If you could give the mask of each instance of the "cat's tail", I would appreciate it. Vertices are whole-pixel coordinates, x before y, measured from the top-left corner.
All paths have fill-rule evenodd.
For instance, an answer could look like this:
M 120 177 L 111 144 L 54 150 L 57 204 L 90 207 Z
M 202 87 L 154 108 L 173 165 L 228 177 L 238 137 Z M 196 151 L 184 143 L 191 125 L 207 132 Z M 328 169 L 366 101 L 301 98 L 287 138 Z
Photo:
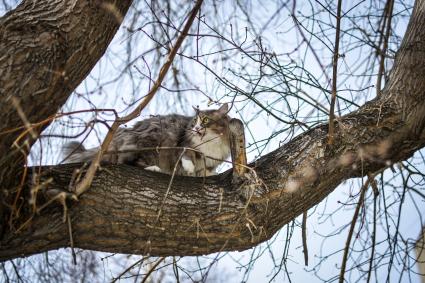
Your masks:
M 97 148 L 89 149 L 85 149 L 85 148 L 81 143 L 76 141 L 71 141 L 73 142 L 69 142 L 63 146 L 62 150 L 63 150 L 64 163 L 71 163 L 88 162 L 92 160 L 98 149 Z

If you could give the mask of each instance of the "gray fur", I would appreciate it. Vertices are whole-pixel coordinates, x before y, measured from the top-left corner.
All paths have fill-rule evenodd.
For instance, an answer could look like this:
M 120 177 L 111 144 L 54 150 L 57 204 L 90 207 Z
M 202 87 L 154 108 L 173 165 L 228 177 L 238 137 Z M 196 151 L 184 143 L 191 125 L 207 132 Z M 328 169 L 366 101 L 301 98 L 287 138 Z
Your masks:
M 230 144 L 228 138 L 228 125 L 230 118 L 227 114 L 227 104 L 224 104 L 220 109 L 214 110 L 197 111 L 196 115 L 191 117 L 174 114 L 169 115 L 155 116 L 138 122 L 131 128 L 119 128 L 110 145 L 107 153 L 103 156 L 103 161 L 112 163 L 136 165 L 151 170 L 171 174 L 176 166 L 176 175 L 200 176 L 216 174 L 215 170 L 230 154 Z M 80 162 L 89 162 L 99 148 L 85 149 L 77 142 L 70 142 L 63 148 L 67 163 Z M 201 123 L 203 119 L 209 123 Z M 181 148 L 191 148 L 185 150 Z
M 90 162 L 97 150 L 97 148 L 95 148 L 87 150 L 81 143 L 76 141 L 74 141 L 67 143 L 63 148 L 63 155 L 65 158 L 66 163 L 86 162 Z

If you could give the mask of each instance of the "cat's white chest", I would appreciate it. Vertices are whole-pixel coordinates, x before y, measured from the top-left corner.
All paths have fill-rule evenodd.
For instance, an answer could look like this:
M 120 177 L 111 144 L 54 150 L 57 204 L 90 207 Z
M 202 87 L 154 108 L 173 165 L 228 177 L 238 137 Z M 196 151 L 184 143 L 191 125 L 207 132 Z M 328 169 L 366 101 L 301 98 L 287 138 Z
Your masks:
M 195 136 L 192 140 L 193 148 L 202 152 L 206 157 L 211 157 L 215 159 L 206 158 L 207 167 L 214 167 L 218 165 L 215 165 L 222 162 L 222 161 L 227 159 L 230 154 L 230 149 L 228 143 L 224 141 L 224 137 L 215 133 L 211 133 L 207 132 L 204 136 Z

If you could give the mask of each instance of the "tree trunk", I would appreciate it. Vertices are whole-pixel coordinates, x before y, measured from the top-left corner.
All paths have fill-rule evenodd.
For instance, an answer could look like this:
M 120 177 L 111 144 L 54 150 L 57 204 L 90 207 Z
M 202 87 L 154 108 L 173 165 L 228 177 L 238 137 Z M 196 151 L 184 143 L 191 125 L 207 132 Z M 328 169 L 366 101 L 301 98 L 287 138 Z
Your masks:
M 50 124 L 54 115 L 65 102 L 72 92 L 88 74 L 103 54 L 116 32 L 131 3 L 131 0 L 107 1 L 63 0 L 25 0 L 16 9 L 8 13 L 0 19 L 0 150 L 1 154 L 0 165 L 0 181 L 3 188 L 14 183 L 9 177 L 22 170 L 23 160 L 30 147 L 42 130 Z M 13 131 L 13 129 L 44 121 L 21 139 L 17 140 L 23 129 Z
M 425 57 L 423 53 L 425 49 L 425 0 L 419 0 L 416 4 L 405 36 L 387 84 L 380 97 L 367 103 L 358 110 L 335 121 L 335 137 L 333 145 L 327 146 L 327 125 L 323 125 L 306 132 L 280 148 L 262 157 L 251 166 L 257 174 L 233 183 L 230 172 L 207 178 L 176 177 L 169 188 L 170 176 L 123 165 L 112 165 L 104 167 L 97 175 L 91 187 L 79 200 L 71 205 L 70 214 L 75 247 L 112 252 L 158 255 L 200 255 L 219 251 L 244 250 L 268 239 L 284 225 L 322 200 L 342 182 L 348 178 L 361 176 L 386 168 L 395 162 L 409 158 L 418 149 L 425 145 L 424 121 L 425 117 Z M 0 243 L 0 259 L 4 260 L 58 248 L 70 246 L 68 227 L 62 220 L 62 211 L 60 207 L 48 206 L 17 233 L 7 231 Z M 53 167 L 33 168 L 33 173 L 41 169 L 42 174 L 28 180 L 48 181 L 50 188 L 64 189 L 68 187 L 73 171 L 79 165 L 62 165 Z
M 4 204 L 12 202 L 23 171 L 22 169 L 31 146 L 36 140 L 41 131 L 53 121 L 54 116 L 72 92 L 87 75 L 103 54 L 116 32 L 131 3 L 131 0 L 107 1 L 63 0 L 25 0 L 14 10 L 8 13 L 0 19 L 0 165 L 0 237 L 5 228 L 6 216 Z

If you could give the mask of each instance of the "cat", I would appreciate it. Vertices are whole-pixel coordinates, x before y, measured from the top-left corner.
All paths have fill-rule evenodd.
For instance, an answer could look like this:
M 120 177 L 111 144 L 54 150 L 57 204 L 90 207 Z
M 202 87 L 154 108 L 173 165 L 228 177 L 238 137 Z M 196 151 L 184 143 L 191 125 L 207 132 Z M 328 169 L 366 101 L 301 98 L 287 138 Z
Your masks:
M 148 170 L 172 174 L 191 176 L 208 176 L 217 174 L 215 169 L 230 156 L 229 126 L 228 105 L 224 103 L 219 109 L 211 110 L 203 110 L 195 109 L 196 113 L 191 117 L 175 114 L 154 116 L 138 122 L 131 128 L 119 128 L 116 133 L 107 151 L 101 161 L 122 164 L 128 164 L 138 166 Z M 64 147 L 65 163 L 90 162 L 99 148 L 86 149 L 78 142 L 70 142 Z

